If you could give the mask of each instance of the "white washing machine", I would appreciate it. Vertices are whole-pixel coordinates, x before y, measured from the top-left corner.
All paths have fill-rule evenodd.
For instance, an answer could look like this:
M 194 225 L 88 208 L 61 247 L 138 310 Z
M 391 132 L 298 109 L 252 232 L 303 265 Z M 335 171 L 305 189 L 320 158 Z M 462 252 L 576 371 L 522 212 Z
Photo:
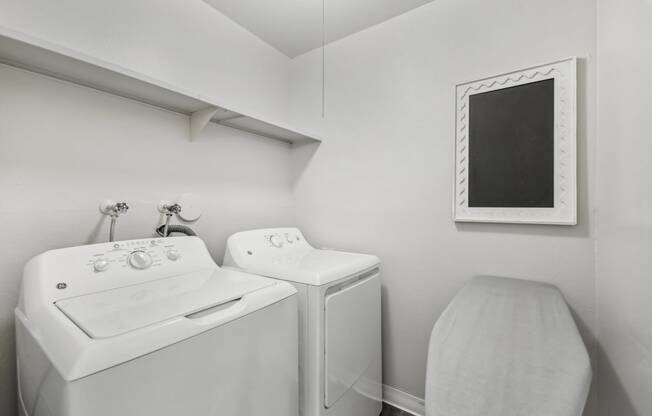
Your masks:
M 305 416 L 378 416 L 382 408 L 381 355 L 381 292 L 379 259 L 375 256 L 312 248 L 297 228 L 256 230 L 236 233 L 228 239 L 223 266 L 290 282 L 298 289 L 299 309 L 300 415 Z
M 297 301 L 296 290 L 289 284 L 249 274 L 220 269 L 211 258 L 202 240 L 195 237 L 175 237 L 99 244 L 49 251 L 34 258 L 26 265 L 19 303 L 15 311 L 19 386 L 19 413 L 31 416 L 228 416 L 265 415 L 285 416 L 298 414 L 298 394 Z

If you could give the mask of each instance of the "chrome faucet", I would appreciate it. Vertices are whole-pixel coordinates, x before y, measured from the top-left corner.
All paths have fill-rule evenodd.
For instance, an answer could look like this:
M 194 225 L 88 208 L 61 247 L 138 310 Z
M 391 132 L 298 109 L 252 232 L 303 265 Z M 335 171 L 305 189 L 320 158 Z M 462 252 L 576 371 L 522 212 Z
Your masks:
M 100 205 L 100 211 L 105 215 L 111 216 L 110 217 L 109 241 L 113 242 L 115 238 L 115 227 L 117 219 L 120 215 L 126 213 L 129 209 L 129 205 L 125 202 L 115 202 L 111 200 L 104 200 Z
M 163 233 L 163 237 L 167 237 L 169 233 L 168 231 L 170 222 L 172 216 L 181 213 L 181 206 L 176 203 L 174 204 L 164 204 L 160 206 L 160 211 L 165 214 L 166 218 Z

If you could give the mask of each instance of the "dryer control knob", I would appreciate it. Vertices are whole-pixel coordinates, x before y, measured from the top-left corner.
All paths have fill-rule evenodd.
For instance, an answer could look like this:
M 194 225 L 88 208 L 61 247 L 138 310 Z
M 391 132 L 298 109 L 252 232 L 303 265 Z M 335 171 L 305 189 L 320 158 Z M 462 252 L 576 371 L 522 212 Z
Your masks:
M 98 259 L 93 263 L 93 267 L 96 272 L 102 272 L 108 269 L 109 268 L 109 264 L 108 260 L 104 259 Z
M 280 248 L 283 246 L 283 241 L 280 236 L 276 235 L 272 235 L 269 240 L 273 247 Z
M 150 255 L 143 251 L 135 251 L 130 254 L 128 258 L 128 262 L 131 267 L 141 270 L 146 269 L 151 266 L 153 261 Z
M 180 252 L 178 250 L 172 249 L 168 251 L 167 251 L 166 255 L 169 260 L 174 261 L 178 260 L 181 256 Z

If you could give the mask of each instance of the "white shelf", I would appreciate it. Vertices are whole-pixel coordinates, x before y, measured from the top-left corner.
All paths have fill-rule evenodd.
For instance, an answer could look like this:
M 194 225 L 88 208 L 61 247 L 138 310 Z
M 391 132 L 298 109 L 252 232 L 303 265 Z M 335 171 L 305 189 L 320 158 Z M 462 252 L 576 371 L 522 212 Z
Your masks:
M 282 124 L 224 104 L 217 100 L 184 90 L 147 76 L 72 50 L 4 28 L 0 27 L 0 63 L 20 68 L 134 100 L 189 116 L 189 137 L 194 141 L 208 123 L 212 122 L 258 135 L 294 144 L 321 142 L 321 139 Z

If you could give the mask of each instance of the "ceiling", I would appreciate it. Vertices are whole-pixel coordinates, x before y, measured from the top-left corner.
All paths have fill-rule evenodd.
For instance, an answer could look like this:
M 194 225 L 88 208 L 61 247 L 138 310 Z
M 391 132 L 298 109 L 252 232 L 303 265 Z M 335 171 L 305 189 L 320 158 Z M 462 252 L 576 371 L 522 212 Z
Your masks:
M 280 51 L 292 58 L 321 46 L 322 42 L 322 0 L 203 0 L 222 13 Z M 418 7 L 434 0 L 325 0 L 325 35 L 327 43 L 340 39 Z

